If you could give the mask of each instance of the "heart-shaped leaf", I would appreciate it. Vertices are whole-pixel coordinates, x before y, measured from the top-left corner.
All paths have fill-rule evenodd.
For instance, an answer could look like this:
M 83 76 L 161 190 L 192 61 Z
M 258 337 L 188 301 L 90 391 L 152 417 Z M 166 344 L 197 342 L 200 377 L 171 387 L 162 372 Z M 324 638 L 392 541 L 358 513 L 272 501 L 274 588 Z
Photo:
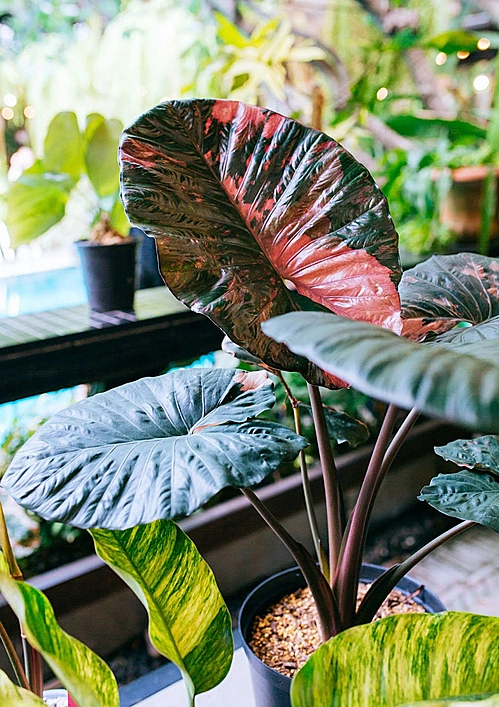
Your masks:
M 421 491 L 419 498 L 446 515 L 464 520 L 471 520 L 499 532 L 499 482 L 498 478 L 487 474 L 470 471 L 462 471 L 457 473 L 447 474 L 440 474 L 433 478 Z
M 53 416 L 20 450 L 1 482 L 20 504 L 47 519 L 66 522 L 79 527 L 125 528 L 159 519 L 177 518 L 190 514 L 225 486 L 245 487 L 258 483 L 285 461 L 292 461 L 307 442 L 283 425 L 254 418 L 275 403 L 272 386 L 265 372 L 252 373 L 219 369 L 189 369 L 174 371 L 156 378 L 146 378 L 89 398 Z
M 359 390 L 380 400 L 393 403 L 405 409 L 416 408 L 421 411 L 460 424 L 489 432 L 499 432 L 499 339 L 485 340 L 461 345 L 456 350 L 440 343 L 431 346 L 402 338 L 383 328 L 322 313 L 290 313 L 263 324 L 267 334 L 287 344 L 290 349 L 308 358 L 322 368 L 343 379 Z
M 273 112 L 234 101 L 194 100 L 165 102 L 146 113 L 125 131 L 121 145 L 122 193 L 129 221 L 157 238 L 161 271 L 171 291 L 189 307 L 210 317 L 237 344 L 273 368 L 302 372 L 311 382 L 333 384 L 307 362 L 262 335 L 260 324 L 273 316 L 303 308 L 291 295 L 287 284 L 312 301 L 351 318 L 371 321 L 399 330 L 401 326 L 399 297 L 396 288 L 400 275 L 396 233 L 384 197 L 364 167 L 330 137 Z
M 499 474 L 499 437 L 492 435 L 488 435 L 468 440 L 459 439 L 440 447 L 435 447 L 435 452 L 447 461 L 451 461 L 460 466 L 483 471 L 491 471 L 496 474 Z
M 44 156 L 43 160 L 46 172 L 69 175 L 74 182 L 78 181 L 84 168 L 84 142 L 80 131 L 76 114 L 69 111 L 64 111 L 57 114 L 52 120 L 48 128 L 44 144 Z
M 12 683 L 4 672 L 0 670 L 0 704 L 6 707 L 45 707 L 45 704 L 40 697 L 25 689 L 19 687 Z
M 293 707 L 394 707 L 413 701 L 496 693 L 499 689 L 499 675 L 497 668 L 499 657 L 499 618 L 454 612 L 448 612 L 441 614 L 410 614 L 394 616 L 344 631 L 320 647 L 297 674 L 292 683 L 291 694 Z
M 4 556 L 0 552 L 0 591 L 18 618 L 28 641 L 44 658 L 57 677 L 71 694 L 77 704 L 87 707 L 119 707 L 119 696 L 116 681 L 111 671 L 101 658 L 84 645 L 61 629 L 58 625 L 52 607 L 44 594 L 34 587 L 24 582 L 14 580 L 10 575 Z
M 496 338 L 499 334 L 499 263 L 497 259 L 470 253 L 462 253 L 448 256 L 433 256 L 428 260 L 405 272 L 399 287 L 404 320 L 403 329 L 404 334 L 412 338 L 422 339 L 431 334 L 441 334 L 448 331 L 445 341 L 470 342 L 485 338 Z M 452 329 L 462 322 L 472 325 L 462 329 Z
M 182 671 L 191 702 L 195 695 L 215 687 L 225 676 L 230 668 L 233 652 L 233 644 L 230 615 L 216 584 L 213 574 L 190 539 L 171 521 L 157 521 L 151 524 L 138 526 L 126 531 L 110 531 L 98 529 L 92 531 L 97 552 L 103 560 L 111 566 L 139 597 L 149 614 L 149 633 L 153 644 L 158 651 L 176 664 Z

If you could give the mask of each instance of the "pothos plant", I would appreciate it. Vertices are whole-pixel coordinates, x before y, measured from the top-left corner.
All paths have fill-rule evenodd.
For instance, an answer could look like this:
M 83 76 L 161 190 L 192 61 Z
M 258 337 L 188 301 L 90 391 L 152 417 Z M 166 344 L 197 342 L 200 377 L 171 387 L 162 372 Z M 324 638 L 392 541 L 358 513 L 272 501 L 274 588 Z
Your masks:
M 229 616 L 207 567 L 174 521 L 193 512 L 225 485 L 239 488 L 288 548 L 304 574 L 316 602 L 322 645 L 295 678 L 291 696 L 294 706 L 382 707 L 499 692 L 497 671 L 499 619 L 456 613 L 391 617 L 371 625 L 371 617 L 400 577 L 435 546 L 477 522 L 496 527 L 487 508 L 488 495 L 459 496 L 461 488 L 439 477 L 421 492 L 424 499 L 465 521 L 408 560 L 383 574 L 356 609 L 357 587 L 368 525 L 379 486 L 421 411 L 491 433 L 499 433 L 499 379 L 496 336 L 499 311 L 499 265 L 494 259 L 467 254 L 432 259 L 401 276 L 396 234 L 385 199 L 365 169 L 331 138 L 272 112 L 231 101 L 194 100 L 164 103 L 140 117 L 124 134 L 121 145 L 122 193 L 130 220 L 156 238 L 163 276 L 174 294 L 191 308 L 210 317 L 231 338 L 230 348 L 280 376 L 284 370 L 299 372 L 307 381 L 324 480 L 328 533 L 323 547 L 311 503 L 298 403 L 295 399 L 296 432 L 260 417 L 275 401 L 266 372 L 185 370 L 132 383 L 88 399 L 53 417 L 20 451 L 2 481 L 18 502 L 46 518 L 90 529 L 99 553 L 137 593 L 149 610 L 151 639 L 184 673 L 191 705 L 197 694 L 218 684 L 229 668 L 232 651 Z M 389 404 L 353 512 L 347 520 L 319 387 L 335 388 L 351 384 Z M 288 534 L 251 488 L 298 453 L 316 557 Z M 454 457 L 464 448 L 468 456 L 483 450 L 476 442 L 457 442 Z M 460 472 L 493 486 L 496 478 L 481 471 Z

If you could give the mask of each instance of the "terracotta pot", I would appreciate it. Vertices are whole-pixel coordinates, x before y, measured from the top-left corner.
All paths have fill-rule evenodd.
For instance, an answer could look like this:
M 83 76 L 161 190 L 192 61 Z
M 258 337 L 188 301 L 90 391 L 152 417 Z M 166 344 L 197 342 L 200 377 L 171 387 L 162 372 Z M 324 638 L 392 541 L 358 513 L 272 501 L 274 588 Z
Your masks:
M 452 182 L 451 188 L 442 202 L 440 209 L 440 221 L 461 239 L 479 239 L 482 221 L 482 204 L 485 180 L 489 172 L 490 167 L 483 165 L 456 168 L 451 172 Z M 491 231 L 491 238 L 499 237 L 499 198 L 498 198 Z M 495 174 L 499 177 L 499 168 Z
M 255 618 L 271 605 L 288 593 L 306 586 L 305 580 L 297 567 L 279 573 L 261 583 L 247 597 L 241 608 L 239 616 L 239 627 L 241 634 L 244 651 L 249 661 L 251 678 L 256 706 L 261 707 L 291 707 L 290 698 L 291 678 L 281 674 L 261 661 L 252 651 L 248 644 L 249 635 Z M 427 613 L 435 613 L 446 610 L 444 606 L 436 596 L 424 588 L 414 600 L 423 605 Z M 362 564 L 361 581 L 369 583 L 373 582 L 386 568 L 368 564 Z M 409 577 L 405 577 L 397 584 L 397 588 L 408 596 L 420 588 L 420 584 Z

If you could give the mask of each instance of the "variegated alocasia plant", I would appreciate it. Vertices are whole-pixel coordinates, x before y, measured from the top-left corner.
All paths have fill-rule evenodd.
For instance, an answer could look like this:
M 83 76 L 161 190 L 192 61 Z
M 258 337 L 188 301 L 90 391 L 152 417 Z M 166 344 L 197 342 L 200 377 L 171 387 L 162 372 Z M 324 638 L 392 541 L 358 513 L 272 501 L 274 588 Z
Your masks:
M 91 529 L 99 553 L 139 595 L 149 611 L 151 638 L 158 649 L 178 664 L 186 679 L 190 701 L 224 677 L 230 664 L 231 642 L 225 607 L 209 572 L 173 521 L 195 510 L 224 486 L 239 488 L 286 545 L 302 570 L 317 604 L 323 648 L 297 680 L 292 698 L 312 707 L 330 704 L 315 694 L 315 680 L 333 697 L 344 677 L 324 670 L 320 660 L 357 635 L 367 636 L 374 654 L 384 648 L 395 657 L 408 654 L 397 619 L 373 632 L 365 625 L 398 578 L 428 551 L 427 547 L 380 577 L 356 611 L 357 586 L 366 533 L 376 493 L 404 439 L 421 411 L 492 432 L 499 432 L 499 370 L 494 358 L 499 285 L 499 269 L 495 260 L 471 255 L 435 258 L 401 276 L 396 234 L 384 197 L 363 166 L 332 139 L 273 112 L 231 101 L 169 101 L 146 113 L 125 131 L 121 144 L 122 192 L 129 219 L 157 240 L 161 270 L 170 289 L 189 307 L 210 317 L 231 339 L 230 349 L 282 377 L 283 370 L 300 372 L 307 381 L 325 483 L 328 529 L 328 557 L 323 550 L 311 501 L 300 421 L 300 402 L 286 389 L 296 414 L 296 433 L 259 417 L 275 400 L 266 375 L 229 371 L 179 371 L 157 379 L 147 379 L 101 394 L 53 417 L 21 450 L 3 480 L 17 501 L 43 516 Z M 317 385 L 333 387 L 350 384 L 390 403 L 352 516 L 347 524 L 329 438 L 356 439 L 360 429 L 336 416 L 330 428 Z M 250 488 L 298 453 L 311 529 L 319 563 L 287 533 Z M 409 689 L 375 697 L 379 707 L 454 696 L 443 678 L 434 691 L 418 689 L 431 677 L 425 662 Z M 408 629 L 447 645 L 450 623 L 427 623 L 405 616 Z M 472 696 L 483 673 L 476 671 L 476 683 L 462 681 L 451 688 Z M 392 434 L 401 408 L 412 408 L 396 434 Z M 484 646 L 498 627 L 484 619 Z M 486 688 L 490 693 L 499 689 L 492 678 Z M 411 667 L 401 661 L 400 675 Z M 195 610 L 203 621 L 190 621 Z M 448 535 L 462 531 L 470 520 Z M 159 556 L 164 570 L 156 571 Z

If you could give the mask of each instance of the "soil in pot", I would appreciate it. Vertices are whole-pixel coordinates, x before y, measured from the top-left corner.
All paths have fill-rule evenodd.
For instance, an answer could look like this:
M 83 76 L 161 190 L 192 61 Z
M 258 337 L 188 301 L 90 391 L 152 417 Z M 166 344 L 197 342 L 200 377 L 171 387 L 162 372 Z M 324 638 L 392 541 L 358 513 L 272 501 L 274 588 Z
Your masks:
M 292 678 L 309 657 L 320 645 L 320 638 L 316 623 L 317 611 L 308 587 L 299 589 L 286 595 L 267 609 L 262 615 L 256 617 L 250 634 L 249 645 L 257 657 L 266 664 L 282 674 Z M 376 615 L 375 620 L 394 614 L 407 613 L 425 613 L 425 608 L 415 600 L 418 590 L 413 595 L 407 595 L 398 590 L 393 590 L 380 608 Z M 358 603 L 362 600 L 370 585 L 362 582 L 359 586 Z

